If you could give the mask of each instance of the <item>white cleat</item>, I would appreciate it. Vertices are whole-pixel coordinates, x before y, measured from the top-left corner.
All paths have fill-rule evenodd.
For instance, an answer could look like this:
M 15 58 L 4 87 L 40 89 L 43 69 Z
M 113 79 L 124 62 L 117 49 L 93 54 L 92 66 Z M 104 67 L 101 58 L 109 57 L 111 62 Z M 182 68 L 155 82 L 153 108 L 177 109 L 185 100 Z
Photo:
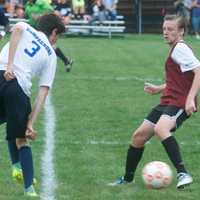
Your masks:
M 181 173 L 183 172 L 177 174 L 178 183 L 177 184 L 177 189 L 182 189 L 186 186 L 190 185 L 193 181 L 193 179 L 189 174 L 185 173 Z

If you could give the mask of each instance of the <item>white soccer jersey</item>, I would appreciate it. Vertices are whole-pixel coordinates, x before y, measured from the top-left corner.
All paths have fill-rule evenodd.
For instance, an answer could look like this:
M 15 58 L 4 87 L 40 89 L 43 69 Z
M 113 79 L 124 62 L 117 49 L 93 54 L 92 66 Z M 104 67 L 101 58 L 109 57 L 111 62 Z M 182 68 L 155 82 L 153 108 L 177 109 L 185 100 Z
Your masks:
M 39 86 L 46 86 L 51 87 L 54 79 L 56 68 L 56 60 L 57 58 L 55 53 L 45 34 L 36 30 L 26 23 L 22 22 L 17 23 L 23 27 L 22 37 L 19 42 L 17 47 L 13 65 L 13 70 L 19 84 L 23 90 L 26 95 L 30 96 L 32 83 L 31 82 L 32 77 L 37 76 L 39 77 Z M 0 70 L 5 70 L 8 62 L 9 44 L 8 42 L 3 48 L 0 54 Z

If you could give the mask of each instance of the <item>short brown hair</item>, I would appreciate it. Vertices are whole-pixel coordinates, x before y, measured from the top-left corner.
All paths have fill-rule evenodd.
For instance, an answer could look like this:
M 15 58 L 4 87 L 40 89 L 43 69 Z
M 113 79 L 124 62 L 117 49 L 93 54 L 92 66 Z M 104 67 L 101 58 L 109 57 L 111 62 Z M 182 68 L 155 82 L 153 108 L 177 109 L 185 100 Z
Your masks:
M 52 13 L 48 14 L 46 14 L 40 17 L 37 24 L 37 28 L 40 32 L 41 31 L 47 35 L 47 37 L 49 37 L 54 29 L 57 29 L 57 34 L 59 34 L 65 32 L 65 26 L 60 17 Z
M 188 24 L 186 19 L 182 16 L 174 14 L 168 14 L 164 16 L 164 21 L 168 21 L 167 20 L 171 21 L 176 20 L 178 23 L 178 28 L 180 29 L 184 29 L 184 33 L 188 32 L 187 31 L 187 28 Z

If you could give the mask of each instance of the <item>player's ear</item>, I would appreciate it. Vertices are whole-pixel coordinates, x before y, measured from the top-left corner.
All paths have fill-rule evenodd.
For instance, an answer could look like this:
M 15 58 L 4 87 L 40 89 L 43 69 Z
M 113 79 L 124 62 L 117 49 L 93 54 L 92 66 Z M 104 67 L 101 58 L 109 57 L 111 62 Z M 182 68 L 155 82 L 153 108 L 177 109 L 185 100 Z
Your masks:
M 57 28 L 53 29 L 48 39 L 49 39 L 50 43 L 53 45 L 56 43 L 57 39 L 57 34 L 58 36 L 57 32 Z
M 55 27 L 52 31 L 53 36 L 54 35 L 58 35 L 57 34 L 58 29 L 56 28 Z

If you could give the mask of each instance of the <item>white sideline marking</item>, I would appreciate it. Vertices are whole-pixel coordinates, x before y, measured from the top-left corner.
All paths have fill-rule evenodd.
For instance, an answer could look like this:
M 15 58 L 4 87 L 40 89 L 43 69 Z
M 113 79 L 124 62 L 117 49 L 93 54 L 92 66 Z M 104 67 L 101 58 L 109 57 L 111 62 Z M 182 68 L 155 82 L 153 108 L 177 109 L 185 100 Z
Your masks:
M 56 122 L 54 108 L 51 102 L 51 95 L 49 94 L 46 100 L 44 108 L 45 110 L 44 120 L 45 124 L 45 144 L 44 151 L 42 155 L 42 183 L 41 200 L 55 200 L 55 190 L 57 186 L 55 175 L 53 160 L 55 141 L 54 135 L 55 131 L 55 120 Z

